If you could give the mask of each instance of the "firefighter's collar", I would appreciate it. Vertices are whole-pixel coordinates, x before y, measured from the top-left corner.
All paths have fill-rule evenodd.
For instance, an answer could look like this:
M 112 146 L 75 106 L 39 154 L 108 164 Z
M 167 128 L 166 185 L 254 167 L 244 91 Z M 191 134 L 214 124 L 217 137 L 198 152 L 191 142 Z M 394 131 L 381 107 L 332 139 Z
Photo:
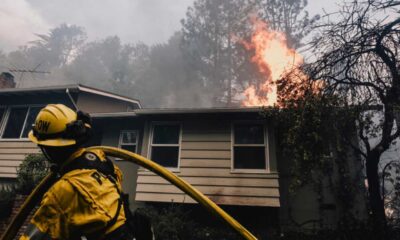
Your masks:
M 75 159 L 79 157 L 85 152 L 86 152 L 86 148 L 80 148 L 72 154 L 71 155 L 60 167 L 60 171 L 62 171 L 63 168 L 69 164 Z

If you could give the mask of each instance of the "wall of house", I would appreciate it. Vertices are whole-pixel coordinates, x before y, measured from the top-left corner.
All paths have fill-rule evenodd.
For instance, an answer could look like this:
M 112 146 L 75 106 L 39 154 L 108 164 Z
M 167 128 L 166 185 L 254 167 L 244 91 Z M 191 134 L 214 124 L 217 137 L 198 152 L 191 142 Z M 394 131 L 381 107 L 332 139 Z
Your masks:
M 39 153 L 41 151 L 36 146 L 36 145 L 29 141 L 25 140 L 20 141 L 19 140 L 15 141 L 0 141 L 0 178 L 16 178 L 17 168 L 25 157 L 29 154 Z
M 127 112 L 128 108 L 128 106 L 133 106 L 133 103 L 130 103 L 123 101 L 115 99 L 84 92 L 80 92 L 77 102 L 79 109 L 90 113 L 98 113 L 121 112 Z
M 336 229 L 341 216 L 345 214 L 352 214 L 357 219 L 362 220 L 366 219 L 366 205 L 362 174 L 363 174 L 360 157 L 349 147 L 341 153 L 346 155 L 346 160 L 340 159 L 341 164 L 345 164 L 349 175 L 352 186 L 351 187 L 354 195 L 354 199 L 349 199 L 349 204 L 352 204 L 351 210 L 345 210 L 340 202 L 339 196 L 341 191 L 345 188 L 340 180 L 340 175 L 339 168 L 334 159 L 330 160 L 332 174 L 324 174 L 320 182 L 320 187 L 313 183 L 309 184 L 297 189 L 293 192 L 289 192 L 292 179 L 289 166 L 293 164 L 291 159 L 283 157 L 278 151 L 278 167 L 280 175 L 279 182 L 281 196 L 280 221 L 283 229 L 289 229 L 296 227 L 314 229 L 325 228 Z M 338 157 L 338 153 L 333 151 L 332 156 Z M 356 138 L 354 144 L 358 144 Z M 318 173 L 317 169 L 314 173 Z
M 231 144 L 231 124 L 233 120 L 243 120 L 242 118 L 233 116 L 224 115 L 222 116 L 197 116 L 189 117 L 157 118 L 153 117 L 146 122 L 144 138 L 143 142 L 142 155 L 149 157 L 148 148 L 150 127 L 151 121 L 178 121 L 182 123 L 182 136 L 180 148 L 180 168 L 175 173 L 191 184 L 218 204 L 227 205 L 260 206 L 269 206 L 276 207 L 280 206 L 278 176 L 275 157 L 273 135 L 269 134 L 270 149 L 269 147 L 270 172 L 266 173 L 235 173 L 231 172 L 232 145 Z M 160 177 L 144 169 L 139 169 L 136 201 L 176 202 L 181 203 L 194 203 L 193 199 L 186 195 L 180 190 Z
M 119 143 L 119 138 L 121 130 L 138 130 L 139 134 L 139 143 L 138 147 L 140 147 L 143 133 L 143 122 L 130 118 L 128 119 L 109 119 L 95 120 L 97 127 L 102 129 L 102 136 L 101 145 L 105 146 L 109 146 L 118 147 Z M 132 210 L 137 207 L 136 206 L 135 198 L 136 194 L 137 176 L 138 165 L 123 160 L 117 159 L 113 159 L 114 161 L 123 172 L 123 185 L 124 193 L 129 194 L 130 206 Z M 137 150 L 140 152 L 140 148 Z

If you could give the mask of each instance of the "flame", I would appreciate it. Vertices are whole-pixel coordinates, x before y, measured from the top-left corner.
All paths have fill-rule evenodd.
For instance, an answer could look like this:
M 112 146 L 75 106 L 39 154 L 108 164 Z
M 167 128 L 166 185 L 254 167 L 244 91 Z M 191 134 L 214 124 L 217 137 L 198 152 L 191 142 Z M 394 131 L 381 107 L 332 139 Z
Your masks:
M 265 77 L 263 83 L 256 85 L 250 85 L 244 92 L 246 99 L 241 103 L 245 106 L 272 106 L 276 105 L 278 96 L 277 91 L 277 80 L 281 79 L 286 74 L 292 71 L 296 71 L 297 79 L 307 78 L 305 74 L 295 69 L 303 63 L 303 57 L 293 49 L 288 46 L 286 35 L 282 32 L 271 30 L 268 26 L 268 24 L 260 20 L 253 19 L 253 31 L 250 42 L 243 42 L 244 45 L 247 50 L 254 50 L 255 54 L 251 59 L 258 67 L 259 72 Z

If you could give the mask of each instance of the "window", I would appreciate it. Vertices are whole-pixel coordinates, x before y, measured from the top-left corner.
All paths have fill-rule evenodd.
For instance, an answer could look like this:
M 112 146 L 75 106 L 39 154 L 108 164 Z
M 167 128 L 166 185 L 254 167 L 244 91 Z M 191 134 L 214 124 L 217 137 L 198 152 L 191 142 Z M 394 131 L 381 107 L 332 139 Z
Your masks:
M 237 123 L 233 125 L 233 169 L 238 170 L 267 170 L 267 145 L 266 130 L 264 124 L 242 123 Z
M 27 138 L 28 134 L 31 129 L 32 125 L 33 124 L 38 113 L 42 107 L 36 106 L 23 106 L 19 107 L 9 107 L 8 111 L 0 112 L 0 119 L 2 115 L 8 115 L 4 120 L 4 126 L 2 136 L 2 138 L 7 139 L 12 139 Z
M 136 153 L 137 149 L 138 141 L 138 131 L 127 130 L 123 130 L 120 134 L 119 145 L 120 148 L 126 150 Z
M 178 168 L 179 157 L 179 153 L 181 133 L 181 128 L 180 124 L 174 124 L 155 124 L 152 126 L 151 145 L 150 143 L 151 148 L 150 159 L 156 162 L 165 167 Z
M 0 107 L 0 127 L 2 122 L 2 121 L 5 114 L 5 108 Z
M 26 119 L 25 126 L 24 130 L 22 134 L 22 138 L 27 138 L 28 136 L 28 134 L 32 127 L 35 121 L 36 117 L 41 109 L 43 108 L 41 107 L 30 107 L 29 110 L 28 114 Z

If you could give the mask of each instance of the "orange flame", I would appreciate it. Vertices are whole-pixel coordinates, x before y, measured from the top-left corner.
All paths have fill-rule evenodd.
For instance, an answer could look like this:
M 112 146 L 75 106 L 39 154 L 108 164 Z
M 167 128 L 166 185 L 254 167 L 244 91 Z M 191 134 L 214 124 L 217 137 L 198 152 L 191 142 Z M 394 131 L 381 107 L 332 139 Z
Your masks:
M 265 80 L 260 85 L 250 85 L 244 92 L 246 99 L 241 103 L 245 106 L 273 106 L 277 104 L 277 89 L 276 82 L 283 76 L 299 66 L 303 63 L 303 57 L 293 49 L 288 46 L 287 39 L 284 33 L 277 31 L 271 30 L 266 23 L 260 20 L 254 19 L 254 30 L 250 42 L 245 42 L 244 45 L 247 50 L 254 50 L 255 54 L 252 58 L 251 61 L 257 64 L 260 73 L 265 76 Z M 301 73 L 302 76 L 306 77 L 305 74 Z

